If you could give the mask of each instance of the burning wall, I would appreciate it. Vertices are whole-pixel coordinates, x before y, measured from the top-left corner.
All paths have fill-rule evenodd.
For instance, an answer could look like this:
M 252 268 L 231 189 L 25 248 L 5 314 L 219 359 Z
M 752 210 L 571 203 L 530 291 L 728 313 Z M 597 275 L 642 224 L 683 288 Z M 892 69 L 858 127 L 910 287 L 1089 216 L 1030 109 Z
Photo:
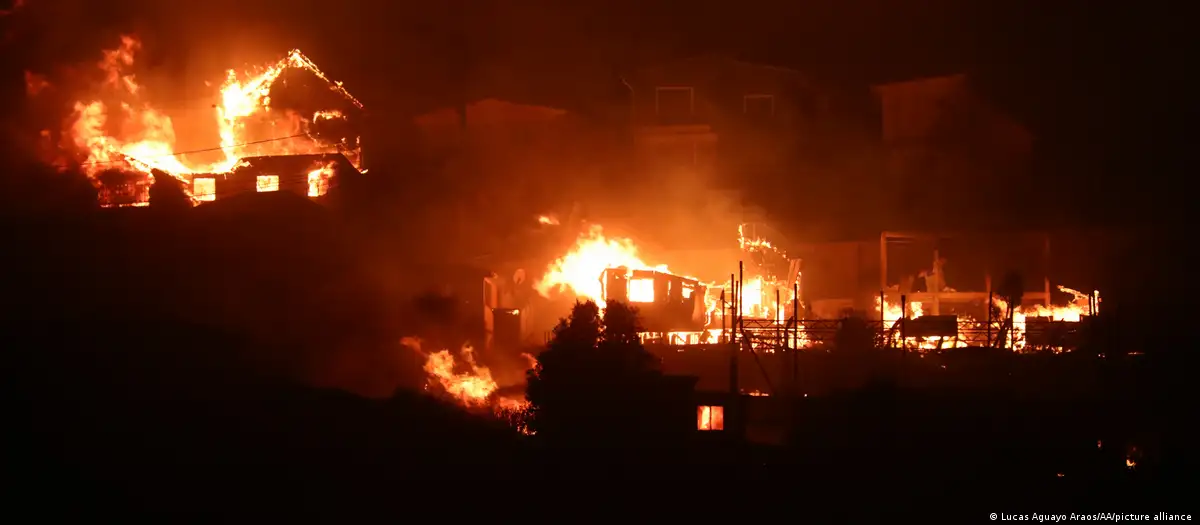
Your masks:
M 345 155 L 356 167 L 361 167 L 361 153 L 357 139 L 347 121 L 363 106 L 338 83 L 330 80 L 315 64 L 296 49 L 275 63 L 242 71 L 228 70 L 225 79 L 214 88 L 210 99 L 193 101 L 168 114 L 137 76 L 136 59 L 142 45 L 135 36 L 123 36 L 118 47 L 104 51 L 94 70 L 80 74 L 89 87 L 74 92 L 64 85 L 58 96 L 76 99 L 62 126 L 49 126 L 40 134 L 47 149 L 57 154 L 51 161 L 64 170 L 76 165 L 102 187 L 105 173 L 124 172 L 135 176 L 121 179 L 125 185 L 144 186 L 153 179 L 152 170 L 158 170 L 180 179 L 189 191 L 194 190 L 193 178 L 198 174 L 230 174 L 249 156 L 337 153 Z M 58 87 L 52 79 L 30 73 L 27 94 L 35 99 Z M 142 190 L 126 188 L 118 191 L 137 205 L 145 204 Z M 321 91 L 334 93 L 333 102 L 314 100 L 312 81 L 322 84 Z M 180 143 L 203 144 L 207 147 L 180 149 Z M 294 89 L 279 89 L 290 84 Z M 311 108 L 320 103 L 327 107 Z M 208 197 L 202 193 L 197 200 Z

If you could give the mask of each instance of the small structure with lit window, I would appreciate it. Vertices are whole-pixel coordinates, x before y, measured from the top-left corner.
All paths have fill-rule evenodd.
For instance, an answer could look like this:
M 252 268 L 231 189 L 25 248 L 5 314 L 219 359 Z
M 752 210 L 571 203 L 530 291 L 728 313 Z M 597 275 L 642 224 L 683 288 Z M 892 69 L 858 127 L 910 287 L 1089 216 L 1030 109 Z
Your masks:
M 602 292 L 606 301 L 626 302 L 638 308 L 641 315 L 644 330 L 648 332 L 692 332 L 704 330 L 707 320 L 707 309 L 705 303 L 706 287 L 697 280 L 654 270 L 631 270 L 625 267 L 605 269 L 601 277 Z
M 702 405 L 697 407 L 697 430 L 702 431 L 722 431 L 725 429 L 724 420 L 724 407 L 719 405 Z

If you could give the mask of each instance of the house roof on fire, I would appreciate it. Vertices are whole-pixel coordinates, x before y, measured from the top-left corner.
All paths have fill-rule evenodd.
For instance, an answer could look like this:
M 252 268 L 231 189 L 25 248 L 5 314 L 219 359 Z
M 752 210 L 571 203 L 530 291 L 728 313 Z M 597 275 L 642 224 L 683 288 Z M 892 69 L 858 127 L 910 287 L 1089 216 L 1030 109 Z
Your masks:
M 339 174 L 352 173 L 359 173 L 345 156 L 339 153 L 329 153 L 327 154 L 288 155 L 245 157 L 241 159 L 246 165 L 235 170 L 235 172 L 247 171 L 265 173 L 265 172 L 276 173 L 308 172 L 313 169 L 312 165 L 333 163 L 335 172 Z

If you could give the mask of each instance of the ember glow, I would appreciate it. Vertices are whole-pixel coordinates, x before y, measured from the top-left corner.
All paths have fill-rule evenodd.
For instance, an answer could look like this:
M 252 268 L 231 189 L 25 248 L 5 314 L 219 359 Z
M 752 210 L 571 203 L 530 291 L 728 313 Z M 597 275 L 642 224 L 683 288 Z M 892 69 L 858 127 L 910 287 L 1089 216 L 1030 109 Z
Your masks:
M 605 304 L 601 275 L 605 270 L 624 267 L 630 270 L 650 270 L 678 275 L 663 265 L 653 265 L 644 261 L 632 239 L 606 238 L 600 225 L 591 225 L 568 252 L 551 263 L 534 288 L 544 296 L 563 294 L 574 295 L 577 299 L 593 301 L 602 308 Z M 740 295 L 740 315 L 760 326 L 770 325 L 785 326 L 792 315 L 790 309 L 797 292 L 803 285 L 801 272 L 795 266 L 795 276 L 773 275 L 760 268 L 747 267 Z M 1053 321 L 1078 322 L 1088 314 L 1091 298 L 1096 297 L 1090 309 L 1094 314 L 1098 309 L 1099 291 L 1089 295 L 1059 285 L 1058 290 L 1072 296 L 1072 301 L 1065 305 L 1021 305 L 1014 310 L 1010 346 L 1016 351 L 1026 351 L 1025 327 L 1027 318 L 1042 318 Z M 706 283 L 708 323 L 704 332 L 643 333 L 643 339 L 663 340 L 675 344 L 695 344 L 705 341 L 718 341 L 723 334 L 719 318 L 720 295 L 732 298 L 732 282 Z M 976 332 L 986 332 L 987 320 L 978 320 L 959 314 L 960 338 L 905 337 L 904 346 L 917 351 L 969 346 L 983 343 L 964 336 L 964 325 Z M 893 343 L 899 344 L 898 321 L 903 318 L 914 319 L 928 314 L 922 301 L 908 301 L 906 317 L 899 304 L 876 296 L 874 307 L 875 320 L 883 322 L 885 331 L 893 330 Z M 738 245 L 743 253 L 789 261 L 786 253 L 766 240 L 749 235 L 744 226 L 738 228 Z M 655 298 L 651 280 L 629 280 L 628 298 L 633 302 L 652 302 Z M 790 332 L 780 330 L 779 340 L 789 348 L 811 348 L 815 343 L 804 331 Z M 1002 299 L 993 298 L 994 308 L 1007 313 L 1007 306 Z M 751 347 L 768 352 L 774 351 L 754 340 Z M 1001 319 L 991 319 L 998 335 Z
M 198 174 L 226 174 L 238 167 L 242 158 L 252 156 L 334 153 L 344 153 L 355 167 L 361 169 L 358 139 L 349 137 L 317 138 L 313 126 L 315 122 L 344 119 L 344 114 L 336 110 L 322 110 L 306 116 L 290 110 L 274 110 L 271 105 L 271 89 L 287 70 L 302 70 L 322 81 L 345 103 L 361 110 L 362 104 L 345 90 L 340 83 L 331 81 L 315 64 L 297 49 L 275 63 L 242 71 L 228 70 L 224 79 L 214 91 L 211 102 L 201 101 L 205 106 L 211 106 L 211 126 L 217 133 L 207 141 L 213 147 L 183 153 L 176 148 L 176 126 L 171 117 L 153 106 L 151 96 L 132 71 L 141 43 L 134 36 L 123 36 L 116 48 L 104 51 L 97 65 L 104 80 L 76 104 L 64 127 L 62 147 L 81 159 L 81 167 L 99 185 L 96 177 L 102 172 L 115 169 L 137 173 L 148 183 L 154 180 L 150 170 L 159 170 L 180 179 L 198 201 L 211 200 L 214 194 L 212 177 L 193 177 Z M 309 196 L 323 195 L 327 186 L 331 167 L 317 165 L 309 175 Z M 276 191 L 279 185 L 259 180 L 258 191 Z M 135 198 L 135 204 L 146 199 L 143 195 Z
M 535 284 L 535 288 L 541 295 L 549 295 L 552 291 L 573 293 L 579 298 L 593 301 L 602 309 L 605 305 L 600 278 L 604 270 L 611 268 L 625 267 L 633 270 L 653 270 L 669 272 L 665 265 L 649 266 L 639 257 L 637 248 L 630 239 L 612 239 L 605 237 L 601 225 L 592 225 L 577 240 L 575 246 L 565 255 L 551 263 L 544 276 Z
M 480 365 L 476 362 L 473 348 L 468 344 L 464 344 L 460 350 L 458 359 L 447 349 L 430 352 L 423 350 L 421 340 L 409 337 L 401 340 L 401 344 L 423 356 L 425 360 L 424 369 L 429 379 L 427 390 L 431 387 L 466 407 L 492 410 L 498 412 L 523 410 L 528 404 L 524 399 L 513 398 L 494 395 L 499 387 L 488 368 Z M 529 361 L 532 368 L 532 358 L 525 356 Z
M 593 301 L 602 308 L 606 305 L 600 276 L 607 269 L 649 270 L 692 278 L 683 273 L 673 272 L 664 264 L 652 265 L 643 260 L 636 245 L 631 239 L 605 237 L 601 225 L 592 225 L 578 237 L 575 244 L 567 253 L 550 264 L 541 280 L 536 283 L 535 289 L 544 296 L 563 293 L 574 294 L 577 298 Z M 780 293 L 782 302 L 790 304 L 795 290 L 784 281 L 749 268 L 749 272 L 743 286 L 741 311 L 746 317 L 776 319 L 781 323 L 785 321 L 784 308 L 775 309 L 774 299 L 776 291 Z M 704 339 L 714 341 L 721 335 L 720 321 L 717 315 L 721 296 L 732 297 L 732 282 L 705 282 L 706 290 L 704 301 L 708 321 L 704 332 L 645 333 L 644 337 L 660 338 L 683 344 L 695 344 Z M 654 302 L 653 284 L 647 280 L 630 280 L 629 299 L 634 302 Z M 746 240 L 739 230 L 739 244 L 744 251 L 763 250 L 777 251 L 768 243 L 757 239 Z

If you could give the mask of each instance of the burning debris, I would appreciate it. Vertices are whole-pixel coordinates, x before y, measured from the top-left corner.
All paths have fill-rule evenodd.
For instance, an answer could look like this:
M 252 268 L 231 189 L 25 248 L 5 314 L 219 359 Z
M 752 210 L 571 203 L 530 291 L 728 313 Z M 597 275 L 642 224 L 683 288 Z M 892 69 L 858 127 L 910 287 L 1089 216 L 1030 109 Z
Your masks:
M 357 170 L 362 170 L 359 142 L 341 122 L 347 119 L 345 111 L 330 108 L 304 114 L 294 109 L 279 109 L 272 106 L 273 89 L 288 71 L 303 71 L 325 84 L 348 109 L 361 110 L 364 106 L 338 83 L 330 80 L 308 57 L 294 49 L 276 63 L 240 72 L 231 69 L 215 94 L 210 123 L 184 122 L 186 130 L 201 124 L 215 125 L 214 147 L 187 151 L 177 150 L 177 122 L 151 104 L 147 91 L 131 70 L 142 44 L 133 36 L 122 36 L 119 47 L 105 51 L 96 66 L 103 75 L 98 87 L 76 103 L 61 133 L 58 149 L 81 161 L 79 165 L 101 190 L 102 205 L 148 205 L 148 191 L 156 171 L 178 178 L 196 202 L 215 199 L 216 177 L 227 177 L 245 165 L 246 157 L 309 154 L 343 154 Z M 320 195 L 328 188 L 329 169 L 327 164 L 309 166 L 302 193 Z M 277 191 L 281 183 L 269 174 L 256 177 L 256 191 Z M 121 184 L 105 185 L 101 174 L 115 171 L 131 173 L 135 176 Z M 29 74 L 31 97 L 48 88 L 40 76 Z M 55 162 L 64 169 L 72 163 L 59 159 Z M 53 135 L 46 130 L 43 137 Z
M 401 340 L 401 344 L 423 356 L 425 360 L 424 369 L 430 379 L 425 389 L 438 392 L 467 408 L 491 412 L 500 417 L 513 421 L 515 415 L 524 411 L 529 404 L 523 399 L 499 394 L 500 387 L 489 368 L 480 365 L 476 362 L 473 348 L 468 343 L 462 346 L 459 360 L 447 349 L 431 352 L 423 351 L 420 339 L 408 337 Z M 532 369 L 535 363 L 533 358 L 527 354 L 522 354 L 529 362 L 527 370 Z
M 634 242 L 629 239 L 606 238 L 600 225 L 591 225 L 576 241 L 575 246 L 566 254 L 549 265 L 545 274 L 534 288 L 545 297 L 555 293 L 573 293 L 577 298 L 593 301 L 603 309 L 608 299 L 626 300 L 642 307 L 644 315 L 656 310 L 683 310 L 682 314 L 666 314 L 664 321 L 648 320 L 644 337 L 688 344 L 717 341 L 723 336 L 722 319 L 717 310 L 723 300 L 727 307 L 734 290 L 734 281 L 705 282 L 697 278 L 672 272 L 666 265 L 650 265 L 643 261 Z M 785 322 L 784 309 L 766 300 L 767 296 L 779 292 L 789 304 L 796 295 L 791 282 L 798 282 L 798 268 L 794 280 L 775 277 L 772 266 L 765 264 L 757 268 L 744 283 L 741 311 L 746 317 L 774 319 L 781 323 Z M 759 239 L 747 239 L 739 227 L 739 244 L 745 252 L 765 251 L 786 258 L 768 243 Z M 737 255 L 731 255 L 731 261 L 736 261 Z
M 544 296 L 563 293 L 604 306 L 607 300 L 621 300 L 640 305 L 647 329 L 643 340 L 686 345 L 720 342 L 744 336 L 756 351 L 772 352 L 781 349 L 820 347 L 827 338 L 809 336 L 823 330 L 822 322 L 838 322 L 832 318 L 822 320 L 800 302 L 802 286 L 801 262 L 756 234 L 752 225 L 739 225 L 737 259 L 750 261 L 742 278 L 721 282 L 704 282 L 672 272 L 664 265 L 651 265 L 643 260 L 633 240 L 607 238 L 600 225 L 592 225 L 580 235 L 569 252 L 552 262 L 534 288 Z M 882 293 L 875 299 L 874 314 L 883 336 L 881 344 L 923 350 L 973 346 L 1002 346 L 1018 351 L 1046 348 L 1061 351 L 1080 320 L 1099 311 L 1099 293 L 1086 294 L 1059 285 L 1058 290 L 1072 297 L 1066 305 L 1020 304 L 1010 309 L 1003 296 L 991 296 L 986 320 L 979 320 L 968 314 L 928 315 L 923 301 L 909 301 L 904 305 Z M 696 294 L 697 314 L 692 324 L 660 311 L 676 302 L 679 307 L 691 306 L 692 294 Z M 734 333 L 733 317 L 737 317 L 740 335 Z M 958 293 L 946 287 L 945 293 Z M 833 324 L 825 331 L 834 332 Z

